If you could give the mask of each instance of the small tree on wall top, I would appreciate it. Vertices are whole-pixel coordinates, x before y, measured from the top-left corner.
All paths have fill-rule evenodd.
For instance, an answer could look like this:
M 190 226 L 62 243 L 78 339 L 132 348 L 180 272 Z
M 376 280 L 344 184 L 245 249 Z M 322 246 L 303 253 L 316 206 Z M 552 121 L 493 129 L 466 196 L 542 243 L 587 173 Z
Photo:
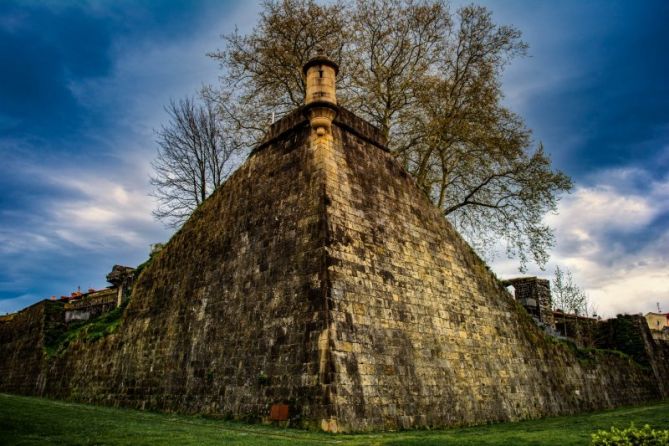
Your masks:
M 564 313 L 587 316 L 588 312 L 588 300 L 587 296 L 583 290 L 575 284 L 572 273 L 567 269 L 563 270 L 558 266 L 556 266 L 555 275 L 553 281 L 551 294 L 553 309 L 563 311 Z

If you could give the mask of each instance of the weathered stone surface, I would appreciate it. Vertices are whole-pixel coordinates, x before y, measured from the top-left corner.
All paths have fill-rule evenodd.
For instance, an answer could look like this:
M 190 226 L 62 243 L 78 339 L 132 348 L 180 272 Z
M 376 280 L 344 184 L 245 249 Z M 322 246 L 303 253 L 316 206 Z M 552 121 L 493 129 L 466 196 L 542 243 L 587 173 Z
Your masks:
M 643 369 L 613 355 L 601 355 L 584 362 L 562 344 L 551 343 L 475 254 L 387 152 L 376 149 L 360 137 L 335 128 L 334 149 L 327 163 L 328 273 L 330 283 L 329 304 L 337 394 L 335 404 L 340 427 L 357 430 L 478 423 L 568 413 L 657 398 L 662 394 L 655 379 L 648 377 Z
M 218 192 L 199 209 L 139 277 L 126 313 L 122 333 L 105 338 L 103 343 L 73 350 L 52 367 L 54 375 L 65 377 L 49 387 L 49 392 L 91 401 L 105 401 L 137 407 L 190 412 L 201 411 L 257 417 L 267 416 L 272 403 L 287 402 L 309 415 L 327 406 L 327 387 L 319 384 L 319 336 L 323 326 L 321 281 L 319 277 L 323 257 L 321 184 L 315 177 L 308 142 L 308 126 L 274 142 L 272 148 L 252 157 Z
M 40 327 L 44 326 L 43 308 L 1 324 L 0 390 L 138 408 L 223 414 L 243 418 L 268 418 L 274 404 L 288 404 L 291 418 L 332 431 L 459 425 L 553 415 L 641 402 L 667 396 L 654 374 L 619 355 L 596 353 L 584 358 L 568 346 L 550 340 L 535 324 L 385 149 L 376 129 L 340 108 L 330 133 L 317 138 L 300 109 L 274 124 L 265 141 L 226 183 L 201 207 L 138 277 L 119 331 L 96 342 L 72 344 L 64 355 L 46 359 L 41 352 Z
M 513 286 L 515 299 L 527 310 L 529 314 L 542 324 L 551 330 L 555 330 L 555 322 L 553 312 L 551 299 L 550 284 L 548 280 L 535 277 L 522 277 L 503 281 L 504 286 Z
M 652 372 L 656 379 L 663 395 L 669 395 L 669 343 L 654 339 L 644 317 L 639 315 L 619 315 L 615 318 L 603 321 L 597 326 L 597 344 L 602 348 L 618 350 L 628 355 L 637 362 L 649 368 L 648 372 Z
M 61 333 L 64 323 L 64 316 L 63 303 L 44 300 L 25 308 L 10 319 L 0 322 L 0 390 L 23 394 L 41 394 L 44 390 L 46 378 L 47 359 L 43 348 L 51 332 Z

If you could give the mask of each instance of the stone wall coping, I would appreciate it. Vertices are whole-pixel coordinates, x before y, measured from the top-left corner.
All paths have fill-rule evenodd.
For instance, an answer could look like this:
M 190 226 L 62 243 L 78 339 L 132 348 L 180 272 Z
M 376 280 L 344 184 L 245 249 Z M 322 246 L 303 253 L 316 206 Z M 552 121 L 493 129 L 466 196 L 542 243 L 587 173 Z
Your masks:
M 341 106 L 335 106 L 328 104 L 338 111 L 333 123 L 339 127 L 352 133 L 369 143 L 384 151 L 389 152 L 386 139 L 378 128 Z M 285 134 L 297 128 L 308 125 L 308 121 L 304 113 L 306 109 L 306 106 L 301 106 L 275 122 L 271 125 L 262 141 L 252 150 L 252 155 L 260 151 L 274 142 Z
M 17 314 L 22 313 L 31 309 L 42 305 L 46 305 L 55 304 L 64 305 L 64 302 L 60 300 L 43 299 L 41 300 L 36 302 L 24 308 L 13 314 Z
M 507 279 L 502 281 L 502 282 L 505 286 L 512 285 L 515 283 L 529 283 L 533 282 L 542 283 L 549 283 L 549 279 L 543 279 L 539 278 L 536 276 L 531 276 L 527 277 L 522 277 Z

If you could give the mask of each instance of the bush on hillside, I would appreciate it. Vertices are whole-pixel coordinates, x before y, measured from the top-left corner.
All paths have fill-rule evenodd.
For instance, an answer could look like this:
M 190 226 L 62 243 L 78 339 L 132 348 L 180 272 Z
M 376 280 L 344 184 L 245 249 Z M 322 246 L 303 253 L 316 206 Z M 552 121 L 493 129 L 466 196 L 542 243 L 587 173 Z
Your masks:
M 633 422 L 628 429 L 619 429 L 612 427 L 610 431 L 600 430 L 592 435 L 591 446 L 665 446 L 669 445 L 669 430 L 654 430 L 647 424 L 642 428 L 636 428 Z

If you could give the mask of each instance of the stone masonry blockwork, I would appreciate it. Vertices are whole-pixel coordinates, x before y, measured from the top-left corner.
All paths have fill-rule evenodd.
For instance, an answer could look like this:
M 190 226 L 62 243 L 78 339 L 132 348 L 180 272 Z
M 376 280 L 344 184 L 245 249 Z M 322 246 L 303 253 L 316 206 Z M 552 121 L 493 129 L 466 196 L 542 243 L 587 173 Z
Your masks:
M 335 368 L 337 394 L 335 400 L 340 429 L 362 430 L 472 424 L 570 413 L 657 398 L 661 395 L 657 383 L 640 369 L 615 356 L 603 356 L 592 362 L 579 361 L 572 351 L 547 339 L 510 295 L 393 158 L 391 154 L 342 129 L 336 129 L 327 185 L 328 256 Z
M 597 352 L 583 359 L 576 350 L 544 334 L 387 151 L 377 129 L 340 107 L 328 134 L 317 136 L 300 109 L 272 125 L 267 137 L 243 166 L 195 212 L 138 277 L 118 331 L 94 342 L 75 342 L 61 355 L 49 356 L 43 351 L 45 332 L 59 310 L 42 303 L 0 324 L 0 391 L 39 395 L 108 405 L 191 413 L 212 413 L 246 419 L 267 418 L 273 404 L 287 404 L 293 422 L 337 432 L 462 425 L 564 414 L 653 400 L 668 396 L 658 381 L 667 381 L 666 368 L 647 369 L 619 355 Z

